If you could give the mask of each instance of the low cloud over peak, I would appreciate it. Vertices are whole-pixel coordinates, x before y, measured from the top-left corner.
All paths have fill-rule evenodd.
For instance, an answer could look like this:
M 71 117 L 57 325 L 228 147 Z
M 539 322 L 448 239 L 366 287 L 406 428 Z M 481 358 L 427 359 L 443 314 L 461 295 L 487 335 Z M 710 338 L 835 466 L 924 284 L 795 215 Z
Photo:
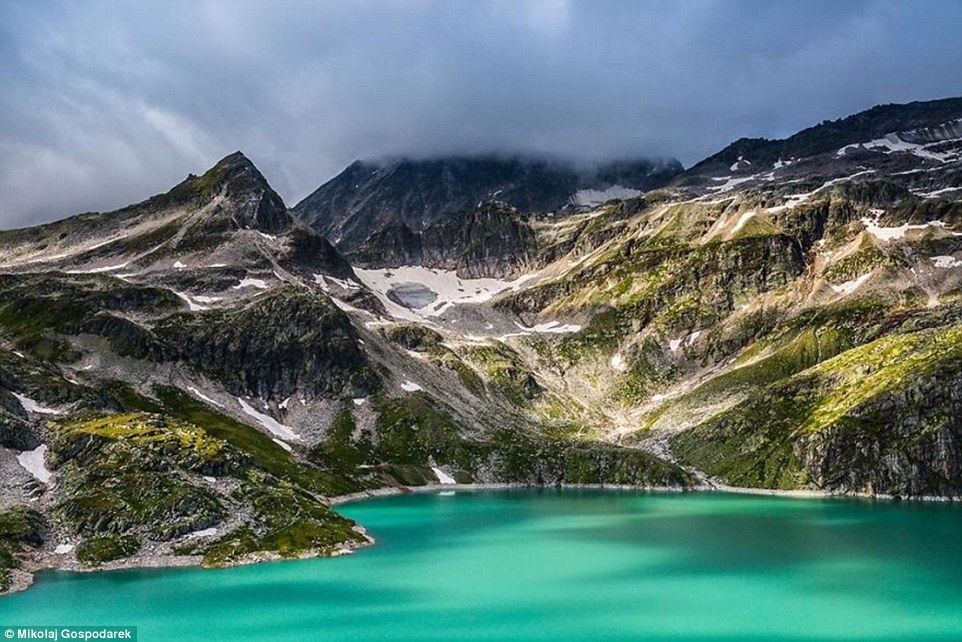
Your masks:
M 962 5 L 950 2 L 645 2 L 540 0 L 469 3 L 436 1 L 346 3 L 213 1 L 141 4 L 12 1 L 0 5 L 0 64 L 6 84 L 0 98 L 0 228 L 26 225 L 89 209 L 111 209 L 166 189 L 189 172 L 199 172 L 238 147 L 244 150 L 291 205 L 356 158 L 494 153 L 541 154 L 587 161 L 640 156 L 677 157 L 687 166 L 741 136 L 784 136 L 806 126 L 885 102 L 903 102 L 958 94 L 962 83 Z

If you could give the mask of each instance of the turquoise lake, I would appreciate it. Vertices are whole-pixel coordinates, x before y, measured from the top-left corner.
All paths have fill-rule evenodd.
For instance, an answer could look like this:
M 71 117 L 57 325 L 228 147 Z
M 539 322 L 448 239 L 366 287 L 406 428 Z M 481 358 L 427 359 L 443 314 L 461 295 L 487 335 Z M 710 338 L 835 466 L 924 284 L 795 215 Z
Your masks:
M 47 572 L 28 592 L 0 599 L 0 627 L 34 625 L 136 625 L 139 641 L 270 640 L 677 640 L 682 641 L 961 640 L 962 632 L 962 505 L 839 499 L 809 500 L 707 493 L 673 494 L 575 490 L 507 490 L 397 496 L 344 505 L 339 510 L 366 526 L 379 543 L 347 557 L 274 563 L 220 570 L 186 569 L 142 570 L 89 574 Z

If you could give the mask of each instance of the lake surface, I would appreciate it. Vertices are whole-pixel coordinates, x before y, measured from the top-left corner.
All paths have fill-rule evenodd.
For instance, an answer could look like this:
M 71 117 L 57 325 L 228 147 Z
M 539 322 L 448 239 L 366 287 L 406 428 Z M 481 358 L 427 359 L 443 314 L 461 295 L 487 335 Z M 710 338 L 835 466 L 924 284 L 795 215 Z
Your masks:
M 962 640 L 962 506 L 936 503 L 897 503 L 850 499 L 808 500 L 706 493 L 672 494 L 569 490 L 508 490 L 394 496 L 342 506 L 339 510 L 367 526 L 379 544 L 348 557 L 275 563 L 220 570 L 186 569 L 144 570 L 89 574 L 47 572 L 30 591 L 0 600 L 0 625 L 136 625 L 140 641 L 265 640 L 677 640 L 681 641 Z

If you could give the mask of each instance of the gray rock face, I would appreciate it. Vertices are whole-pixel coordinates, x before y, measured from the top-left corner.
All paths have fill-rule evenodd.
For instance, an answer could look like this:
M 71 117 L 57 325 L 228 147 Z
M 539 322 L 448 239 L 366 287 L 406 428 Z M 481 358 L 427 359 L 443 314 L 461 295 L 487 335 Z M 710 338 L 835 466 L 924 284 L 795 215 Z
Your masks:
M 206 201 L 221 195 L 230 205 L 221 209 L 222 215 L 237 227 L 259 230 L 266 233 L 277 234 L 291 228 L 292 222 L 283 201 L 253 164 L 240 152 L 235 152 L 222 160 L 200 177 L 191 176 L 166 194 L 153 200 L 161 202 L 181 199 Z
M 33 433 L 27 416 L 18 400 L 4 389 L 0 388 L 0 446 L 21 450 L 27 450 L 32 449 L 39 445 L 39 441 Z
M 962 118 L 933 126 L 923 127 L 917 129 L 901 132 L 900 137 L 904 141 L 915 144 L 927 144 L 957 139 L 962 138 Z
M 471 278 L 486 276 L 498 277 L 510 275 L 522 267 L 533 263 L 537 248 L 535 234 L 529 223 L 518 210 L 502 202 L 490 202 L 451 217 L 427 225 L 419 234 L 402 223 L 386 227 L 374 233 L 351 255 L 356 265 L 373 268 L 418 265 L 457 271 L 462 277 Z
M 171 318 L 155 329 L 169 357 L 182 360 L 222 382 L 234 393 L 281 400 L 297 392 L 315 396 L 367 396 L 377 385 L 377 379 L 359 350 L 357 334 L 347 317 L 324 296 L 307 291 L 288 288 L 265 295 L 248 307 L 236 311 L 214 312 Z
M 465 273 L 493 275 L 510 271 L 526 241 L 524 231 L 504 228 L 506 211 L 516 210 L 515 218 L 522 220 L 529 214 L 574 210 L 572 198 L 581 189 L 605 189 L 616 185 L 640 191 L 662 186 L 682 170 L 678 161 L 637 161 L 614 163 L 583 171 L 561 162 L 538 159 L 484 157 L 476 158 L 455 157 L 432 160 L 402 160 L 383 163 L 356 162 L 294 207 L 293 214 L 330 239 L 350 257 L 373 267 L 388 267 L 414 261 L 433 268 L 460 264 Z M 484 207 L 493 200 L 505 205 Z M 489 238 L 477 239 L 479 229 Z
M 946 371 L 936 376 L 926 376 L 907 381 L 895 391 L 874 400 L 837 427 L 799 440 L 795 446 L 795 451 L 821 487 L 837 490 L 913 496 L 931 495 L 962 496 L 962 383 L 962 373 Z M 947 364 L 947 370 L 957 370 L 956 364 Z

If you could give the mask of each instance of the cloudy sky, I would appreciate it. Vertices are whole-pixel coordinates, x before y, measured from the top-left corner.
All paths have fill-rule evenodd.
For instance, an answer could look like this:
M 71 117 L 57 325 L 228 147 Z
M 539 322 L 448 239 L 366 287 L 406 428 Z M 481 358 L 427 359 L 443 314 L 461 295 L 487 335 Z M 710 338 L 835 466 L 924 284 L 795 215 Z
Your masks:
M 243 149 L 291 206 L 355 158 L 501 151 L 551 154 L 589 160 L 637 156 L 674 156 L 687 166 L 741 136 L 783 137 L 803 127 L 883 103 L 962 95 L 962 2 L 711 0 L 493 0 L 317 1 L 169 0 L 126 2 L 6 0 L 0 3 L 0 229 L 49 220 L 80 211 L 113 209 L 169 188 L 189 172 L 199 173 L 232 150 Z

